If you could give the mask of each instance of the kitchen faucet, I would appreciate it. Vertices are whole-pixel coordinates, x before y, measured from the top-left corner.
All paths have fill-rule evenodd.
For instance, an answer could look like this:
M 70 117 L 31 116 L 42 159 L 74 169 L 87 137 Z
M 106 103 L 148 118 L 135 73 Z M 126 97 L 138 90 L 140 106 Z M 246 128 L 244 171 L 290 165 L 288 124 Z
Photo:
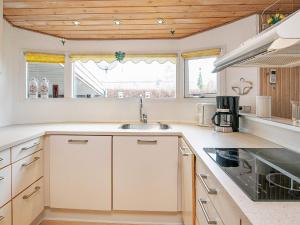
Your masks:
M 143 113 L 143 97 L 141 94 L 139 99 L 140 101 L 139 107 L 140 121 L 142 123 L 147 123 L 147 114 Z

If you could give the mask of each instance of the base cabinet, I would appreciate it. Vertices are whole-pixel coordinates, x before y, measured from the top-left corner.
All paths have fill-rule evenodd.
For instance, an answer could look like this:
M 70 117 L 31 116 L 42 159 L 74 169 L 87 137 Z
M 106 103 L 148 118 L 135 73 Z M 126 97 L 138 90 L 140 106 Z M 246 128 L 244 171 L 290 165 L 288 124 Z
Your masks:
M 11 208 L 11 202 L 8 203 L 0 208 L 0 224 L 3 225 L 12 225 Z
M 177 188 L 178 182 L 177 178 L 178 170 L 178 137 L 160 136 L 114 136 L 113 143 L 113 210 L 120 210 L 143 211 L 167 211 L 171 212 L 178 211 L 177 200 Z
M 21 193 L 15 198 L 13 200 L 13 225 L 30 225 L 44 209 L 44 191 L 43 178 L 33 184 Z
M 96 210 L 111 210 L 111 136 L 74 136 L 54 135 L 50 137 L 50 207 L 54 208 L 73 209 Z

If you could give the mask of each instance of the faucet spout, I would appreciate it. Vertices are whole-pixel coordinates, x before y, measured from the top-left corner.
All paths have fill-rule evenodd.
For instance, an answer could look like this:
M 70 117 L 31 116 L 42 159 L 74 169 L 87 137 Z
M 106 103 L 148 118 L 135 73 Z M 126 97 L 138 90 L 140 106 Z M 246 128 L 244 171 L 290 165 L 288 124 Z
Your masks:
M 141 94 L 139 97 L 139 101 L 140 105 L 139 103 L 139 108 L 140 122 L 143 123 L 147 123 L 147 114 L 143 113 L 143 97 Z

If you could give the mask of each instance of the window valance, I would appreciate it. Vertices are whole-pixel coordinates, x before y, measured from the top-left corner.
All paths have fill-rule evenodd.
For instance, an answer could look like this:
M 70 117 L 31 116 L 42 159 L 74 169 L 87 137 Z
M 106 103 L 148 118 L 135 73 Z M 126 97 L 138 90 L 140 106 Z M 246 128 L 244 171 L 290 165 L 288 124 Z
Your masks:
M 65 63 L 65 55 L 61 54 L 56 54 L 40 53 L 32 52 L 28 52 L 24 54 L 26 55 L 25 56 L 26 62 L 44 63 Z
M 181 54 L 182 58 L 187 59 L 194 58 L 217 56 L 219 56 L 221 52 L 221 49 L 219 48 L 215 48 L 213 49 L 209 49 L 201 50 L 197 51 L 187 52 Z
M 151 63 L 155 61 L 162 63 L 169 61 L 175 64 L 177 59 L 177 54 L 126 54 L 125 58 L 121 62 L 121 63 L 129 61 L 136 63 L 143 61 L 147 63 Z M 97 62 L 106 61 L 107 63 L 111 63 L 117 60 L 114 54 L 71 54 L 70 57 L 71 61 L 77 61 L 86 62 L 90 60 Z

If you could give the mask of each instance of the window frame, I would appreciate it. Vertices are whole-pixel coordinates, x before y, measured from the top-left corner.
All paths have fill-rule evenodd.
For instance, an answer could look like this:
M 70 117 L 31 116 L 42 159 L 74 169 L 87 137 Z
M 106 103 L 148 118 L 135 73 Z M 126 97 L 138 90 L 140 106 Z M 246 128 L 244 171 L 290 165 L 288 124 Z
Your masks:
M 25 86 L 22 92 L 26 94 L 24 95 L 22 94 L 21 98 L 25 98 L 25 100 L 32 101 L 55 101 L 64 99 L 68 96 L 68 92 L 66 88 L 67 84 L 66 82 L 67 72 L 66 67 L 68 63 L 68 60 L 67 53 L 59 51 L 54 51 L 40 50 L 36 51 L 36 50 L 27 49 L 22 51 L 22 56 L 23 54 L 22 61 L 22 69 L 24 69 L 24 74 L 25 76 L 23 77 Z M 64 65 L 63 68 L 63 80 L 64 86 L 63 84 L 64 92 L 64 96 L 62 97 L 55 98 L 51 97 L 43 99 L 39 97 L 37 99 L 33 99 L 28 96 L 29 86 L 28 88 L 29 83 L 28 76 L 28 64 L 31 63 L 35 63 L 33 62 L 28 62 L 27 58 L 27 54 L 30 55 L 47 55 L 52 56 L 61 57 L 65 58 L 63 63 L 61 62 Z M 53 62 L 55 64 L 59 64 L 60 62 Z M 41 63 L 48 63 L 46 62 L 38 62 Z
M 207 58 L 218 57 L 217 55 L 213 55 L 209 56 L 201 56 L 197 57 L 183 58 L 184 74 L 183 73 L 184 79 L 184 98 L 187 99 L 198 99 L 205 98 L 209 99 L 214 98 L 218 95 L 219 83 L 219 72 L 216 73 L 216 77 L 217 87 L 216 93 L 206 93 L 197 95 L 193 95 L 189 94 L 189 74 L 188 61 L 190 60 Z
M 180 79 L 179 81 L 180 68 L 179 66 L 180 62 L 179 60 L 180 58 L 178 53 L 141 53 L 137 54 L 129 54 L 130 56 L 134 55 L 137 56 L 141 55 L 141 57 L 147 55 L 163 55 L 161 56 L 168 55 L 176 55 L 175 62 L 175 70 L 176 68 L 175 77 L 175 88 L 174 97 L 168 97 L 150 98 L 146 100 L 149 101 L 160 101 L 158 100 L 167 101 L 173 101 L 179 99 L 179 85 Z M 106 97 L 102 96 L 98 97 L 93 97 L 89 98 L 85 97 L 81 98 L 76 96 L 74 92 L 74 68 L 73 61 L 69 60 L 70 65 L 71 69 L 71 73 L 68 75 L 70 76 L 72 81 L 71 96 L 72 99 L 113 99 L 122 100 L 131 99 L 135 99 L 138 97 L 134 96 L 126 97 L 122 98 L 114 97 Z M 81 55 L 88 55 L 88 53 L 85 53 Z M 70 60 L 70 55 L 77 55 L 75 54 L 71 54 L 70 53 L 69 58 Z

